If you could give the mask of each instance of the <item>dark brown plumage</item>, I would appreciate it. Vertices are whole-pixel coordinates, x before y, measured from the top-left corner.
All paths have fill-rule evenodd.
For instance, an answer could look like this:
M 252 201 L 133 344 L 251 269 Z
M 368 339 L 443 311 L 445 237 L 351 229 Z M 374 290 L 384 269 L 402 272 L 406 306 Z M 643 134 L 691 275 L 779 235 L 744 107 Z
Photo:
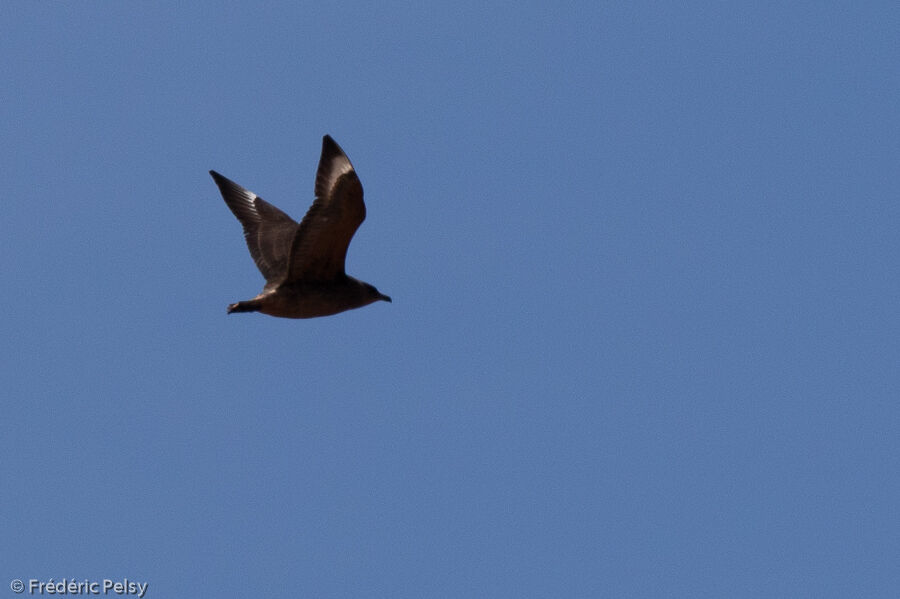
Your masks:
M 257 311 L 274 316 L 293 318 L 307 318 L 329 315 L 364 306 L 379 300 L 391 301 L 390 297 L 382 294 L 373 286 L 345 274 L 345 258 L 350 241 L 366 215 L 362 186 L 347 156 L 329 135 L 323 137 L 323 146 L 315 183 L 315 200 L 299 225 L 286 214 L 260 197 L 214 171 L 209 171 L 228 206 L 241 223 L 250 253 L 266 280 L 262 293 L 252 299 L 228 305 L 228 313 Z

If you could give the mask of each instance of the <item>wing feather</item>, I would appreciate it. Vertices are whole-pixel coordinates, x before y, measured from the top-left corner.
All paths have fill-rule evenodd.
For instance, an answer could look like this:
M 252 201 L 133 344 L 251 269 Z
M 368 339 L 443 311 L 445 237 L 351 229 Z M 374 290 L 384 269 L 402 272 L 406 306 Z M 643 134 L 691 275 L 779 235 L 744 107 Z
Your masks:
M 365 218 L 366 214 L 361 183 L 347 156 L 332 138 L 327 135 L 323 138 L 323 146 L 315 184 L 316 199 L 296 230 L 290 252 L 287 281 L 306 280 L 330 280 L 345 274 L 345 260 L 348 247 L 354 234 Z
M 226 203 L 242 225 L 247 245 L 253 260 L 267 281 L 266 288 L 276 286 L 282 282 L 287 274 L 290 253 L 299 225 L 280 209 L 268 203 L 252 192 L 214 171 L 209 172 L 219 188 Z

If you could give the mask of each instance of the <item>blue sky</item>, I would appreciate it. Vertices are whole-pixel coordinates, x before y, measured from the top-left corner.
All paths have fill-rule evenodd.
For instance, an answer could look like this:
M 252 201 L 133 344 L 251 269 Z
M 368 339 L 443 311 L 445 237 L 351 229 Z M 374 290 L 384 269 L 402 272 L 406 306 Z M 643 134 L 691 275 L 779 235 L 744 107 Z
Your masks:
M 3 412 L 0 454 L 3 597 L 11 579 L 123 579 L 148 582 L 150 599 L 168 597 L 896 597 L 900 584 L 900 334 L 899 71 L 896 3 L 442 3 L 4 3 L 0 7 L 0 171 L 2 175 L 0 364 Z M 310 205 L 322 134 L 329 133 L 347 151 L 365 187 L 368 215 L 349 250 L 347 269 L 394 299 L 328 318 L 293 321 L 252 314 L 225 315 L 226 304 L 254 296 L 263 282 L 207 170 L 216 169 L 299 219 Z

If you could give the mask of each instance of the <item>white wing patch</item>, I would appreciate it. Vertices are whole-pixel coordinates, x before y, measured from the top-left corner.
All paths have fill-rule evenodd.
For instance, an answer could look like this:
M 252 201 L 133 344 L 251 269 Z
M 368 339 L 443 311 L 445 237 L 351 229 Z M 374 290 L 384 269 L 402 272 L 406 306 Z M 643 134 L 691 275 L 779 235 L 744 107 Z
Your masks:
M 252 192 L 246 189 L 241 189 L 240 196 L 252 211 L 256 217 L 256 220 L 261 220 L 257 208 L 256 201 L 259 196 Z
M 332 180 L 336 179 L 341 176 L 352 171 L 353 167 L 349 160 L 345 155 L 337 156 L 332 165 Z
M 330 197 L 333 192 L 334 186 L 337 180 L 344 175 L 354 171 L 354 169 L 348 158 L 344 155 L 338 155 L 333 158 L 329 167 L 326 183 L 326 195 Z

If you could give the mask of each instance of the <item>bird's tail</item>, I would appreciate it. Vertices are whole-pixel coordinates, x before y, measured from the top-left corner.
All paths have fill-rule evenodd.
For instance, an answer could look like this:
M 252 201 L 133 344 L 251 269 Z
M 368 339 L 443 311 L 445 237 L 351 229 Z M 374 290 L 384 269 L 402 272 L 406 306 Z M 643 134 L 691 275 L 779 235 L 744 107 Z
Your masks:
M 260 310 L 261 306 L 259 300 L 248 300 L 246 301 L 241 301 L 231 304 L 227 308 L 227 313 L 230 314 L 236 312 L 255 312 Z

